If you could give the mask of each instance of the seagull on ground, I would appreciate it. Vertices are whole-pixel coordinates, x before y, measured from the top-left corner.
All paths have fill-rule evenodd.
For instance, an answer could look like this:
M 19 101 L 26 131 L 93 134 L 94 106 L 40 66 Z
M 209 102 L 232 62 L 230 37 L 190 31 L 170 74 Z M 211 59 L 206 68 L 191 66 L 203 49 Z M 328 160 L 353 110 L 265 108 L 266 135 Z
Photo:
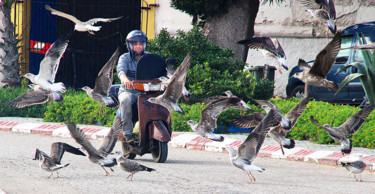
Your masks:
M 348 139 L 348 137 L 356 133 L 363 124 L 365 120 L 370 114 L 374 108 L 375 104 L 370 104 L 366 106 L 361 110 L 355 114 L 351 116 L 342 124 L 338 127 L 334 127 L 330 125 L 326 124 L 322 126 L 315 120 L 313 116 L 309 116 L 312 123 L 325 130 L 330 136 L 334 141 L 341 144 L 341 151 L 344 156 L 344 154 L 348 154 L 351 152 L 352 148 L 352 143 L 350 139 Z
M 231 164 L 238 168 L 242 169 L 246 172 L 250 179 L 250 183 L 257 180 L 255 178 L 250 172 L 253 171 L 264 172 L 265 169 L 254 165 L 253 162 L 257 155 L 264 141 L 266 135 L 269 131 L 271 127 L 275 127 L 282 124 L 281 117 L 277 116 L 277 110 L 273 106 L 267 113 L 267 114 L 254 130 L 252 131 L 238 149 L 238 154 L 232 146 L 229 145 L 225 147 L 228 150 Z
M 66 123 L 67 127 L 70 132 L 71 136 L 74 138 L 77 143 L 81 145 L 88 155 L 89 160 L 93 163 L 100 165 L 106 173 L 106 176 L 110 175 L 107 170 L 103 167 L 109 167 L 113 173 L 113 169 L 111 167 L 117 165 L 116 158 L 107 158 L 107 155 L 111 153 L 116 143 L 119 134 L 122 129 L 122 125 L 120 117 L 115 117 L 112 127 L 106 136 L 102 141 L 101 145 L 99 149 L 95 149 L 86 137 L 84 133 L 81 129 L 77 127 L 75 123 Z
M 327 88 L 330 90 L 336 90 L 340 87 L 338 84 L 332 81 L 327 80 L 326 77 L 331 68 L 335 61 L 339 51 L 341 47 L 341 33 L 339 30 L 334 37 L 323 50 L 319 52 L 315 59 L 313 66 L 311 68 L 303 59 L 299 59 L 298 66 L 304 71 L 298 72 L 291 77 L 296 78 L 304 82 L 306 86 L 312 85 L 317 86 L 322 86 Z M 305 96 L 309 96 L 308 91 L 308 87 L 305 87 Z
M 60 60 L 68 45 L 69 39 L 71 33 L 66 33 L 54 42 L 48 50 L 43 60 L 41 61 L 40 65 L 39 74 L 35 75 L 31 73 L 28 73 L 22 76 L 29 79 L 33 83 L 38 85 L 44 89 L 48 91 L 61 93 L 65 93 L 66 89 L 64 84 L 62 82 L 54 83 L 56 74 L 59 66 Z
M 56 170 L 57 176 L 58 179 L 59 175 L 57 170 L 67 167 L 70 163 L 62 165 L 61 160 L 65 151 L 72 153 L 72 154 L 86 156 L 84 153 L 77 148 L 73 147 L 70 145 L 66 143 L 60 142 L 56 142 L 51 145 L 51 151 L 50 156 L 38 149 L 36 149 L 34 160 L 40 160 L 39 164 L 41 168 L 42 169 L 46 171 L 51 172 L 51 175 L 47 177 L 50 178 Z
M 149 171 L 147 172 L 155 171 L 155 169 L 150 168 L 140 164 L 132 160 L 127 159 L 123 157 L 123 153 L 121 151 L 117 151 L 116 153 L 117 155 L 117 159 L 116 157 L 118 164 L 119 164 L 121 169 L 127 172 L 132 173 L 126 178 L 129 179 L 129 177 L 132 182 L 133 175 L 138 172 L 143 171 Z
M 60 102 L 63 101 L 63 96 L 60 94 L 56 92 L 51 92 L 42 88 L 41 86 L 34 84 L 30 84 L 29 87 L 34 91 L 29 91 L 20 95 L 20 96 L 11 101 L 7 102 L 6 104 L 12 107 L 17 108 L 23 108 L 29 106 L 46 103 L 50 99 L 56 102 Z
M 247 46 L 251 49 L 256 49 L 261 51 L 263 55 L 267 58 L 268 57 L 272 59 L 272 61 L 277 61 L 279 65 L 278 69 L 280 73 L 282 73 L 281 69 L 281 65 L 284 69 L 288 70 L 288 66 L 286 64 L 286 56 L 282 47 L 278 40 L 274 39 L 274 40 L 269 37 L 254 37 L 254 38 L 242 40 L 236 43 L 241 44 Z
M 92 26 L 98 22 L 110 22 L 116 20 L 121 19 L 123 16 L 115 18 L 94 18 L 89 20 L 85 22 L 83 22 L 79 20 L 75 17 L 71 15 L 65 13 L 54 9 L 49 6 L 50 5 L 45 5 L 45 9 L 50 10 L 52 15 L 56 15 L 67 19 L 70 20 L 75 23 L 75 25 L 74 29 L 78 31 L 84 32 L 86 31 L 93 35 L 94 35 L 94 32 L 92 31 L 99 31 L 101 28 L 101 26 Z
M 365 170 L 366 166 L 366 165 L 363 160 L 362 155 L 350 155 L 350 156 L 346 158 L 346 157 L 341 158 L 339 161 L 343 167 L 347 168 L 346 169 L 354 174 L 354 178 L 358 181 L 362 182 L 361 173 Z M 357 179 L 356 174 L 359 174 L 359 180 Z
M 227 97 L 215 100 L 208 103 L 206 107 L 201 113 L 201 118 L 199 122 L 198 123 L 193 120 L 190 120 L 186 122 L 191 126 L 191 129 L 201 136 L 205 138 L 208 138 L 214 141 L 223 141 L 224 137 L 219 135 L 213 134 L 214 129 L 218 127 L 216 123 L 218 118 L 221 113 L 222 112 L 230 108 L 233 108 L 243 110 L 252 110 L 244 101 L 239 98 L 235 96 L 231 96 L 233 97 Z
M 306 97 L 305 97 L 285 115 L 285 118 L 289 119 L 290 123 L 290 128 L 289 130 L 285 129 L 280 126 L 275 127 L 271 127 L 271 128 L 268 134 L 273 139 L 280 144 L 280 148 L 284 156 L 285 151 L 284 153 L 283 147 L 289 149 L 291 149 L 295 147 L 295 140 L 286 138 L 287 133 L 294 127 L 301 115 L 304 111 L 308 103 L 311 99 L 312 98 Z M 266 115 L 267 114 L 265 114 L 261 112 L 256 112 L 258 113 L 255 113 L 236 118 L 233 119 L 234 125 L 240 128 L 245 128 L 256 127 Z M 279 114 L 282 112 L 277 108 L 279 107 L 275 107 L 277 113 Z M 273 108 L 268 106 L 268 104 L 263 103 L 265 104 L 264 108 L 266 108 L 267 106 L 267 109 L 271 108 Z
M 163 106 L 169 110 L 169 112 L 176 111 L 181 114 L 185 114 L 181 107 L 177 104 L 178 100 L 180 97 L 182 93 L 185 84 L 186 78 L 187 73 L 190 66 L 191 54 L 191 52 L 189 52 L 179 67 L 173 75 L 169 83 L 167 88 L 162 95 L 161 95 L 147 99 L 148 102 L 156 104 Z
M 101 108 L 105 116 L 105 107 L 101 105 L 103 105 L 111 107 L 115 104 L 118 104 L 109 96 L 109 92 L 111 88 L 113 80 L 113 70 L 117 63 L 120 55 L 120 51 L 118 47 L 112 56 L 109 60 L 103 67 L 99 73 L 96 79 L 94 89 L 92 89 L 88 86 L 85 86 L 81 89 L 86 92 L 88 96 L 97 101 L 101 104 L 100 105 L 99 116 L 101 113 Z

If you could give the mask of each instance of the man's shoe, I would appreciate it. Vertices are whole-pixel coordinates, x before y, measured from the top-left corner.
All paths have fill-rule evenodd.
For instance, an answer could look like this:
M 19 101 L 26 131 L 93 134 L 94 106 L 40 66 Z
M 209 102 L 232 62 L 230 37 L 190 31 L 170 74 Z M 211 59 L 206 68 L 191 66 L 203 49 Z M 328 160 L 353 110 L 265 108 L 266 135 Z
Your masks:
M 125 135 L 126 141 L 128 143 L 134 143 L 132 142 L 137 143 L 139 142 L 139 141 L 137 137 L 133 134 L 129 134 L 131 135 Z

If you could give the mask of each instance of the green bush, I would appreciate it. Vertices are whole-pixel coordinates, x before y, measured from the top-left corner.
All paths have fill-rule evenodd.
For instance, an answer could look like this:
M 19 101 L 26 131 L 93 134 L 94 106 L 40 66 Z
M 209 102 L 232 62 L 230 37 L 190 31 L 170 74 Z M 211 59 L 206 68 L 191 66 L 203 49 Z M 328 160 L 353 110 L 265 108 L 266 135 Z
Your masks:
M 194 27 L 192 30 L 186 33 L 179 31 L 177 36 L 171 36 L 164 28 L 154 40 L 149 41 L 147 49 L 149 52 L 161 55 L 164 58 L 176 58 L 177 62 L 175 68 L 178 67 L 188 52 L 191 50 L 193 55 L 190 68 L 187 77 L 185 85 L 192 95 L 192 100 L 188 103 L 195 103 L 194 99 L 199 99 L 222 94 L 225 90 L 231 90 L 234 94 L 242 99 L 247 100 L 247 96 L 251 96 L 258 99 L 269 99 L 273 93 L 273 83 L 269 81 L 261 81 L 260 83 L 256 83 L 254 77 L 247 71 L 243 71 L 245 63 L 241 61 L 235 61 L 233 53 L 230 49 L 222 49 L 217 45 L 210 42 L 204 35 L 202 30 L 198 27 Z
M 64 96 L 64 101 L 59 103 L 55 102 L 48 106 L 46 111 L 44 115 L 43 121 L 58 122 L 63 122 L 70 121 L 81 124 L 99 124 L 107 126 L 111 126 L 117 109 L 113 108 L 105 108 L 105 116 L 99 116 L 99 108 L 100 104 L 96 101 L 90 98 L 86 93 L 69 89 L 67 93 Z
M 26 92 L 27 92 L 28 88 L 22 87 L 8 87 L 6 88 L 0 88 L 0 117 L 25 117 L 42 118 L 47 106 L 46 104 L 36 105 L 30 106 L 23 108 L 20 109 L 14 108 L 5 104 L 5 103 L 10 101 L 16 98 L 22 94 Z

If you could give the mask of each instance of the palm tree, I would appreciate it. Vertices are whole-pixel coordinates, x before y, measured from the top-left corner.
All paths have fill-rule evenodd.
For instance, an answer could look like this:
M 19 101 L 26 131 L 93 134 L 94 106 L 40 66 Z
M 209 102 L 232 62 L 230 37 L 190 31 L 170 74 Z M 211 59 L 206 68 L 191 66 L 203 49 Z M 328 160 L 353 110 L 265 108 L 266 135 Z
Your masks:
M 17 44 L 21 41 L 16 38 L 14 31 L 14 27 L 11 21 L 11 10 L 16 0 L 2 0 L 0 3 L 0 88 L 7 86 L 15 86 L 20 85 L 20 77 L 19 73 L 20 65 L 18 61 L 19 56 L 21 55 L 18 50 Z
M 356 62 L 350 64 L 346 66 L 341 69 L 336 74 L 346 70 L 348 68 L 352 67 L 356 67 L 358 70 L 358 72 L 349 75 L 344 79 L 340 85 L 340 87 L 336 93 L 336 94 L 350 82 L 355 79 L 358 78 L 360 81 L 362 85 L 365 92 L 366 96 L 367 99 L 370 104 L 374 104 L 375 102 L 375 52 L 370 50 L 365 49 L 361 51 L 364 59 L 364 63 Z M 360 45 L 366 44 L 366 40 L 362 33 L 360 34 L 357 33 L 358 40 Z

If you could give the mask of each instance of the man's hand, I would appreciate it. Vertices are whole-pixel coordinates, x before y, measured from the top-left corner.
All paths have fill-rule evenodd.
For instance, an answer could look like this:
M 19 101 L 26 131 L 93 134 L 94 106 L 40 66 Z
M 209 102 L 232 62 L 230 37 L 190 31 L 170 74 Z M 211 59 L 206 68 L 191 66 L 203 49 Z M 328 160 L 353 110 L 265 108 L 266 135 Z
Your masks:
M 128 81 L 124 83 L 126 89 L 135 89 L 134 84 L 134 82 L 132 81 Z

